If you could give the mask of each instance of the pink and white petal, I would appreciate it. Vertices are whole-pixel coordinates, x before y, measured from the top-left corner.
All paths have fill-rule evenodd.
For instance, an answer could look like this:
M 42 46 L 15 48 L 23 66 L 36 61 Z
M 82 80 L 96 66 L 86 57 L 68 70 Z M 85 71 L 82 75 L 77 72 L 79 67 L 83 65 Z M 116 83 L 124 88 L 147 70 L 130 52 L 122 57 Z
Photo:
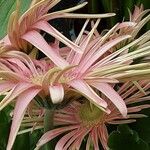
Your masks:
M 40 147 L 48 142 L 59 135 L 67 131 L 73 130 L 76 129 L 77 129 L 81 126 L 77 125 L 70 125 L 72 126 L 68 126 L 57 128 L 59 129 L 54 129 L 45 133 L 40 139 L 38 142 L 36 147 L 35 150 L 38 150 Z
M 31 31 L 30 31 L 23 35 L 22 38 L 30 43 L 36 47 L 41 51 L 55 63 L 53 64 L 55 64 L 59 67 L 63 69 L 64 68 L 68 66 L 69 64 L 55 52 L 45 40 L 37 31 L 33 30 Z
M 49 22 L 43 21 L 41 21 L 35 24 L 34 25 L 33 27 L 44 31 L 48 33 L 54 37 L 59 40 L 63 43 L 67 45 L 69 47 L 75 51 L 79 53 L 83 53 L 82 52 L 79 46 L 74 43 L 68 39 L 62 34 L 48 23 Z
M 83 140 L 84 140 L 84 137 L 90 132 L 91 128 L 89 129 L 88 129 L 79 136 L 81 137 L 78 137 L 76 141 L 71 145 L 71 149 L 79 150 Z
M 76 134 L 77 130 L 76 129 L 72 131 L 62 137 L 57 143 L 55 147 L 55 150 L 64 150 L 64 147 L 69 140 L 71 138 Z
M 98 134 L 99 132 L 98 136 L 99 134 L 99 138 L 104 149 L 104 150 L 108 150 L 108 144 L 107 146 L 108 139 L 108 135 L 109 137 L 107 129 L 105 125 L 106 124 L 104 124 L 100 126 L 98 130 L 99 130 Z
M 93 130 L 92 129 L 90 136 L 91 134 L 91 137 L 94 147 L 95 150 L 99 150 L 98 140 L 98 136 L 97 127 L 94 127 Z
M 95 62 L 96 62 L 96 60 L 102 56 L 104 54 L 111 48 L 122 41 L 127 39 L 131 37 L 132 36 L 126 35 L 124 36 L 122 36 L 115 39 L 106 43 L 97 50 L 93 56 L 89 59 L 85 61 L 83 60 L 80 65 L 79 70 L 82 69 L 82 72 L 84 72 L 89 68 L 90 68 L 91 65 Z
M 11 150 L 14 142 L 17 135 L 18 130 L 19 130 L 20 125 L 24 115 L 27 107 L 31 100 L 39 93 L 40 89 L 33 88 L 29 88 L 29 89 L 25 91 L 20 95 L 18 96 L 14 111 L 13 115 L 13 119 L 10 132 L 7 148 L 7 150 Z
M 107 103 L 97 95 L 91 87 L 86 83 L 82 80 L 74 80 L 70 82 L 69 81 L 69 85 L 75 89 L 76 90 L 83 95 L 93 103 L 101 109 L 103 108 L 101 107 L 105 108 L 107 107 Z
M 107 96 L 111 101 L 118 109 L 123 116 L 126 117 L 127 113 L 127 109 L 126 105 L 124 101 L 121 97 L 109 84 L 105 83 L 95 82 L 91 82 L 90 84 L 97 89 Z
M 27 90 L 27 89 L 35 86 L 35 85 L 27 83 L 20 83 L 16 85 L 13 87 L 13 88 L 5 97 L 0 103 L 0 110 L 1 110 L 6 106 L 13 100 L 23 92 Z
M 64 95 L 64 89 L 62 85 L 63 84 L 56 84 L 58 85 L 53 85 L 49 86 L 49 90 L 51 99 L 54 104 L 61 103 L 63 101 Z
M 88 130 L 85 128 L 78 128 L 77 132 L 70 138 L 64 147 L 63 150 L 68 150 L 69 146 L 70 147 L 72 143 L 77 141 L 82 135 L 83 134 Z
M 4 93 L 6 91 L 10 91 L 8 90 L 12 89 L 15 85 L 16 84 L 8 81 L 3 81 L 5 82 L 0 83 L 0 92 L 1 94 L 4 90 Z
M 136 27 L 134 26 L 138 23 L 132 22 L 123 22 L 119 24 L 116 29 L 117 30 L 124 28 L 132 27 Z

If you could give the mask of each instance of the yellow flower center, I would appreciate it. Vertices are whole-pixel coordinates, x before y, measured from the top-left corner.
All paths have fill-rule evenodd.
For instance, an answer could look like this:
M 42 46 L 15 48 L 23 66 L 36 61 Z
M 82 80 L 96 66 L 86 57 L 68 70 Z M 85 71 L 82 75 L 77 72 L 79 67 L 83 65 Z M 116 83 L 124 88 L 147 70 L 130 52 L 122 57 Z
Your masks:
M 32 78 L 31 80 L 33 81 L 31 82 L 37 85 L 40 85 L 41 87 L 42 83 L 43 77 L 41 74 L 41 76 L 37 76 Z
M 104 114 L 104 112 L 100 109 L 94 105 L 89 103 L 88 101 L 87 103 L 83 104 L 80 109 L 79 112 L 79 117 L 83 124 L 89 127 L 95 125 L 96 125 L 102 122 Z

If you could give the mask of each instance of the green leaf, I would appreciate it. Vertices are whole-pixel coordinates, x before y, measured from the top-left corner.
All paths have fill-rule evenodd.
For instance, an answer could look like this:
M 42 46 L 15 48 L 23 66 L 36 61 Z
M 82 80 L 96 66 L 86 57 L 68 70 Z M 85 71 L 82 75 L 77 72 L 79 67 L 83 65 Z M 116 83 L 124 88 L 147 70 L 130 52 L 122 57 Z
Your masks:
M 0 39 L 4 37 L 6 35 L 7 31 L 7 26 L 9 18 L 11 14 L 15 9 L 16 5 L 16 1 L 18 0 L 0 0 Z M 32 0 L 21 0 L 21 8 L 20 12 L 22 13 L 26 11 L 24 10 L 28 10 L 26 9 L 28 8 L 31 1 Z
M 137 120 L 136 123 L 134 123 L 130 125 L 132 129 L 133 129 L 137 132 L 138 132 L 139 135 L 142 139 L 150 144 L 150 117 L 146 117 L 148 118 L 142 118 Z
M 29 133 L 25 133 L 25 134 L 18 135 L 15 141 L 13 148 L 13 150 L 30 150 L 30 144 Z
M 126 125 L 119 125 L 117 131 L 113 131 L 110 135 L 109 137 L 108 146 L 109 146 L 111 150 L 135 150 L 133 149 L 138 150 L 149 150 L 149 147 L 147 143 L 145 142 L 139 137 L 137 132 L 133 130 L 132 130 Z

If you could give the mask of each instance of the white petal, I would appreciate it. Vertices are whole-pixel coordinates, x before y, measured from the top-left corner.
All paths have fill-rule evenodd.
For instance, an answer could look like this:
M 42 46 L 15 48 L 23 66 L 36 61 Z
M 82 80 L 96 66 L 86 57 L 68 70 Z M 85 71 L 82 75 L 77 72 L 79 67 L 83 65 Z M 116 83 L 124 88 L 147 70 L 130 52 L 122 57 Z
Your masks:
M 62 101 L 64 97 L 64 89 L 62 85 L 60 84 L 58 85 L 53 85 L 49 87 L 49 91 L 50 93 L 51 99 L 54 104 L 62 102 Z

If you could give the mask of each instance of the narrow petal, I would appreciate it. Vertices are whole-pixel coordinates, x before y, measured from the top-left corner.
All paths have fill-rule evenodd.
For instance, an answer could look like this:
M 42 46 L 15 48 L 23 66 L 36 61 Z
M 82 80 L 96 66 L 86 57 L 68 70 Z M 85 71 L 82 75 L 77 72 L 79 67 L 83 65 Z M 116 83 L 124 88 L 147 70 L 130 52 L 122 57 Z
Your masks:
M 33 84 L 25 83 L 20 83 L 15 86 L 13 88 L 5 97 L 0 103 L 0 110 L 1 110 L 6 106 L 13 100 L 18 96 L 29 88 L 34 87 L 34 85 Z
M 73 142 L 77 142 L 77 141 L 82 135 L 83 134 L 88 130 L 85 128 L 78 128 L 77 132 L 69 139 L 63 149 L 64 150 L 68 150 L 71 145 Z M 76 148 L 76 150 L 77 150 L 77 149 Z
M 124 36 L 122 36 L 106 43 L 97 50 L 97 52 L 94 52 L 96 53 L 87 60 L 85 59 L 86 60 L 82 61 L 80 68 L 79 66 L 79 71 L 81 68 L 83 72 L 87 70 L 94 62 L 104 54 L 111 48 L 122 41 L 131 37 L 132 36 L 126 35 Z
M 34 149 L 36 150 L 40 149 L 40 147 L 48 142 L 59 135 L 67 131 L 79 128 L 79 125 L 75 125 L 73 126 L 69 126 L 63 127 L 49 131 L 44 134 L 40 139 L 37 144 L 37 147 Z
M 93 128 L 93 130 L 91 132 L 91 138 L 94 145 L 94 149 L 97 150 L 99 150 L 98 140 L 98 136 L 97 127 Z
M 81 134 L 79 138 L 78 136 L 78 140 L 77 138 L 76 140 L 71 146 L 72 149 L 80 150 L 81 145 L 84 140 L 85 136 L 88 134 L 89 130 L 87 130 L 87 131 Z
M 101 143 L 103 146 L 104 150 L 108 150 L 109 149 L 107 145 L 108 139 L 108 135 L 109 137 L 108 132 L 106 127 L 103 123 L 99 128 L 99 133 L 98 131 L 99 135 L 98 133 L 99 137 L 99 138 L 101 142 Z
M 62 85 L 63 84 L 56 84 L 58 85 L 53 85 L 49 86 L 49 90 L 52 102 L 55 104 L 62 102 L 64 97 L 64 89 Z
M 15 84 L 8 81 L 7 81 L 0 83 L 0 93 L 3 93 L 3 91 L 8 91 L 14 87 L 15 85 Z
M 75 136 L 75 135 L 77 132 L 77 130 L 74 130 L 70 132 L 61 138 L 58 142 L 55 147 L 55 150 L 63 150 L 65 145 L 66 145 L 69 140 L 70 139 Z
M 106 83 L 92 82 L 91 85 L 98 89 L 100 91 L 107 96 L 118 109 L 123 116 L 126 117 L 127 113 L 127 109 L 126 105 L 124 101 L 121 97 L 110 85 Z
M 101 107 L 105 108 L 107 107 L 107 103 L 97 95 L 91 87 L 83 81 L 81 80 L 74 80 L 70 82 L 69 85 L 70 85 L 80 93 L 83 95 L 93 103 L 101 109 L 103 108 Z
M 44 39 L 37 31 L 33 30 L 31 31 L 30 31 L 23 35 L 22 38 L 26 40 L 27 41 L 32 44 L 40 50 L 48 57 L 59 67 L 63 68 L 62 69 L 68 66 L 69 65 L 65 60 L 55 53 L 55 49 L 52 49 Z
M 41 21 L 37 23 L 34 25 L 34 27 L 44 31 L 48 33 L 54 37 L 59 40 L 63 43 L 67 45 L 69 47 L 75 51 L 79 53 L 83 53 L 82 52 L 79 46 L 74 43 L 68 39 L 58 31 L 45 21 Z
M 14 110 L 13 119 L 10 132 L 7 148 L 7 150 L 11 150 L 14 142 L 17 135 L 17 133 L 19 129 L 21 122 L 25 113 L 27 107 L 31 100 L 37 95 L 40 90 L 35 88 L 31 88 L 29 89 L 24 92 L 17 98 L 17 102 Z

